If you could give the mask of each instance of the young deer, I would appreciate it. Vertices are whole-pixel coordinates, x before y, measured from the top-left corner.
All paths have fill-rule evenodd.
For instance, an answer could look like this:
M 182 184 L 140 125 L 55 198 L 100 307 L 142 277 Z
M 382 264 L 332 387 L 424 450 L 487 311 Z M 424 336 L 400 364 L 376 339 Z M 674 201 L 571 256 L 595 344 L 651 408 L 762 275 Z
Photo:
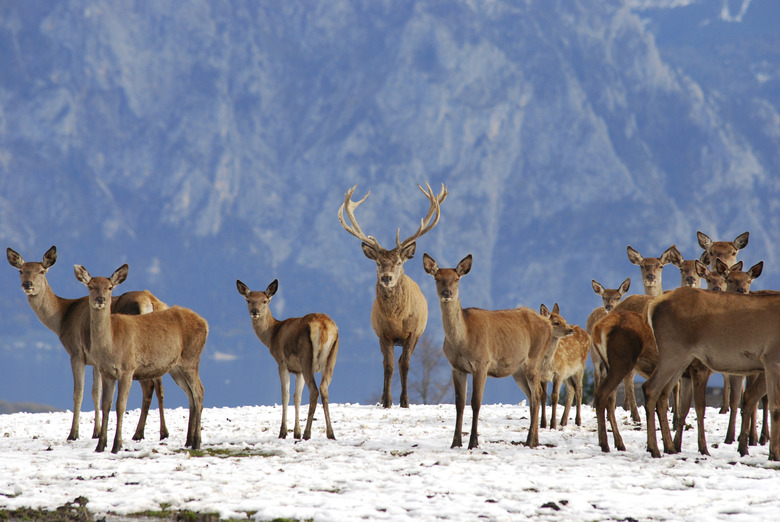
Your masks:
M 455 431 L 451 447 L 461 447 L 462 424 L 467 388 L 467 375 L 471 373 L 473 382 L 471 406 L 473 415 L 468 449 L 478 446 L 478 417 L 487 376 L 498 378 L 512 376 L 528 398 L 531 416 L 526 446 L 533 447 L 538 445 L 541 364 L 546 354 L 552 355 L 556 341 L 553 337 L 552 327 L 549 321 L 528 308 L 489 311 L 475 308 L 462 309 L 458 292 L 459 280 L 471 270 L 472 256 L 468 255 L 453 269 L 448 268 L 440 269 L 435 260 L 426 253 L 423 257 L 423 265 L 426 272 L 435 278 L 438 298 L 440 302 L 445 339 L 443 349 L 452 369 L 456 408 L 456 418 Z
M 76 440 L 79 435 L 79 422 L 84 386 L 86 365 L 93 365 L 92 398 L 94 402 L 93 438 L 98 438 L 100 429 L 100 419 L 101 379 L 98 369 L 94 364 L 88 350 L 90 339 L 88 298 L 68 299 L 57 296 L 50 287 L 47 278 L 48 270 L 57 262 L 57 249 L 53 245 L 44 255 L 41 262 L 25 262 L 21 255 L 7 247 L 7 258 L 10 265 L 19 270 L 22 288 L 32 309 L 43 324 L 57 335 L 70 358 L 74 384 L 73 399 L 74 404 L 71 428 L 67 440 Z M 113 299 L 111 305 L 111 313 L 135 315 L 161 310 L 168 307 L 148 291 L 132 291 Z M 144 437 L 144 428 L 153 393 L 157 392 L 160 420 L 160 440 L 166 438 L 168 434 L 164 416 L 162 379 L 141 380 L 143 395 L 141 415 L 133 439 L 138 441 Z
M 623 296 L 630 289 L 630 278 L 626 278 L 617 289 L 607 289 L 595 280 L 592 280 L 592 287 L 595 293 L 599 295 L 602 299 L 602 306 L 594 309 L 589 316 L 586 323 L 586 332 L 590 337 L 594 325 L 611 311 L 619 304 Z M 595 350 L 591 349 L 590 356 L 593 367 L 594 388 L 600 382 L 603 377 L 601 360 Z M 626 392 L 633 391 L 633 374 L 629 374 L 626 378 L 624 385 Z M 637 410 L 631 412 L 633 420 L 638 423 L 641 419 Z
M 245 297 L 254 330 L 257 336 L 269 349 L 278 366 L 282 392 L 282 420 L 279 438 L 287 438 L 287 409 L 289 402 L 290 373 L 295 375 L 294 407 L 295 411 L 294 438 L 301 439 L 299 415 L 304 381 L 309 389 L 309 407 L 306 426 L 302 436 L 304 440 L 310 439 L 313 420 L 319 394 L 322 401 L 326 424 L 326 434 L 329 439 L 335 439 L 330 418 L 328 402 L 328 387 L 333 375 L 339 345 L 338 328 L 331 318 L 324 314 L 314 313 L 298 318 L 290 318 L 279 321 L 273 317 L 269 306 L 271 299 L 278 290 L 278 279 L 270 283 L 265 291 L 251 291 L 241 280 L 236 280 L 237 292 Z M 318 390 L 314 374 L 321 373 L 321 382 Z
M 581 327 L 574 325 L 568 325 L 559 314 L 559 309 L 556 303 L 551 314 L 543 304 L 539 314 L 549 319 L 553 327 L 553 335 L 557 340 L 557 345 L 551 358 L 545 358 L 542 365 L 541 382 L 542 380 L 541 415 L 540 427 L 546 428 L 547 382 L 552 381 L 552 387 L 550 396 L 552 409 L 550 424 L 550 429 L 556 429 L 557 409 L 561 385 L 566 382 L 566 399 L 563 413 L 560 423 L 561 427 L 566 426 L 572 403 L 576 396 L 576 409 L 575 422 L 577 426 L 581 425 L 582 381 L 591 341 L 590 336 Z M 560 325 L 565 325 L 565 329 L 559 333 Z
M 89 353 L 100 372 L 104 391 L 102 399 L 102 419 L 97 452 L 103 452 L 107 443 L 108 419 L 116 383 L 119 380 L 116 405 L 117 425 L 112 450 L 116 454 L 122 446 L 122 426 L 129 390 L 133 379 L 141 380 L 159 378 L 168 372 L 189 398 L 189 418 L 186 446 L 199 450 L 201 442 L 201 417 L 204 389 L 199 376 L 199 362 L 208 334 L 208 324 L 203 318 L 189 309 L 176 306 L 152 314 L 134 315 L 111 314 L 109 305 L 114 288 L 126 279 L 129 266 L 125 264 L 116 270 L 111 277 L 91 277 L 82 265 L 74 265 L 75 277 L 88 288 L 90 344 Z
M 391 382 L 394 369 L 393 355 L 395 346 L 402 346 L 402 352 L 399 362 L 401 388 L 400 407 L 409 408 L 407 380 L 411 356 L 426 326 L 428 312 L 426 299 L 415 282 L 404 273 L 403 264 L 414 257 L 417 239 L 435 227 L 440 217 L 440 206 L 448 195 L 445 185 L 437 197 L 427 183 L 427 190 L 417 185 L 428 199 L 430 206 L 417 231 L 405 240 L 399 242 L 400 228 L 396 237 L 396 247 L 390 250 L 382 248 L 376 239 L 362 231 L 354 215 L 354 210 L 367 199 L 370 191 L 360 200 L 355 202 L 351 199 L 357 184 L 345 194 L 344 202 L 338 212 L 339 221 L 345 230 L 362 241 L 364 255 L 377 263 L 376 297 L 373 304 L 371 316 L 372 327 L 378 337 L 383 356 L 384 380 L 382 399 L 383 407 L 388 408 L 392 406 Z M 347 224 L 344 218 L 345 211 L 351 225 Z

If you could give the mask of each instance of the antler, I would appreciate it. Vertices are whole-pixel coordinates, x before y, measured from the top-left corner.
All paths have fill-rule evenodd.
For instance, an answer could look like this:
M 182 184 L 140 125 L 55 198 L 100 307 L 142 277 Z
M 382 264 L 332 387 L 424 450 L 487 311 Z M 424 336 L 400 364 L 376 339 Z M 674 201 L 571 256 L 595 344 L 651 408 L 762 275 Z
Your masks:
M 430 202 L 430 207 L 426 216 L 421 220 L 421 224 L 418 230 L 414 234 L 403 241 L 399 243 L 400 229 L 397 230 L 396 242 L 398 250 L 401 250 L 429 231 L 436 226 L 440 217 L 440 206 L 446 198 L 448 194 L 447 188 L 442 183 L 442 189 L 439 195 L 435 196 L 433 191 L 429 184 L 426 182 L 427 191 L 418 184 L 418 188 L 426 195 Z M 431 221 L 435 212 L 435 219 Z
M 345 199 L 338 212 L 338 217 L 341 224 L 344 229 L 351 234 L 375 249 L 380 249 L 381 247 L 376 239 L 365 234 L 360 227 L 354 215 L 354 211 L 358 206 L 364 202 L 369 195 L 370 191 L 361 199 L 356 202 L 352 201 L 352 196 L 358 184 L 349 189 L 345 195 Z M 347 225 L 343 215 L 346 207 L 347 217 L 353 226 Z

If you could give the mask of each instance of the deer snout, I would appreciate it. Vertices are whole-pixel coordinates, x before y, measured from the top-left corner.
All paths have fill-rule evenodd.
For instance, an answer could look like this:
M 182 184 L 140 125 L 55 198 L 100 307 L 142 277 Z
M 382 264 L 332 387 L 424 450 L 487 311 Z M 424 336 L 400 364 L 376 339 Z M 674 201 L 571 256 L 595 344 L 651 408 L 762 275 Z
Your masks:
M 444 289 L 446 290 L 442 290 L 440 295 L 442 299 L 451 299 L 452 297 L 452 291 L 448 289 Z
M 736 291 L 737 293 L 746 294 L 749 292 L 744 288 L 737 288 Z
M 260 316 L 260 310 L 256 308 L 252 308 L 251 310 L 250 308 L 250 315 L 254 318 L 256 318 Z
M 613 308 L 613 306 L 611 305 L 605 305 L 604 307 L 606 311 L 607 312 L 611 312 Z
M 691 277 L 687 277 L 685 281 L 685 284 L 692 287 L 695 286 L 696 280 L 695 282 L 695 278 Z
M 388 285 L 390 285 L 392 281 L 392 277 L 388 275 L 383 275 L 380 279 L 381 283 L 387 286 Z
M 106 299 L 104 297 L 100 296 L 95 298 L 95 302 L 98 307 L 101 308 L 104 306 L 105 306 Z
M 656 277 L 655 276 L 654 274 L 648 274 L 645 276 L 645 280 L 648 282 L 655 282 Z
M 23 282 L 22 283 L 22 287 L 25 292 L 29 292 L 29 291 L 33 290 L 33 285 L 32 281 L 25 281 Z

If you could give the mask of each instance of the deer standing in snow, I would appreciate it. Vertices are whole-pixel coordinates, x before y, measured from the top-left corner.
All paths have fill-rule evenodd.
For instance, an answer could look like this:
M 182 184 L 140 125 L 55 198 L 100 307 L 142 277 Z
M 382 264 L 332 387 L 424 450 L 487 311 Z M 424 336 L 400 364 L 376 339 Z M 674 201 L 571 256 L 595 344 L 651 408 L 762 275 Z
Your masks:
M 102 388 L 98 369 L 94 364 L 88 350 L 90 341 L 88 298 L 68 299 L 56 295 L 48 284 L 47 272 L 57 261 L 57 249 L 53 245 L 44 255 L 41 262 L 25 262 L 21 255 L 7 247 L 7 257 L 9 264 L 19 270 L 22 288 L 32 309 L 43 324 L 56 334 L 69 356 L 73 378 L 73 412 L 71 428 L 67 440 L 76 440 L 79 435 L 79 422 L 84 386 L 86 365 L 93 365 L 92 397 L 94 404 L 93 438 L 98 438 L 100 429 L 100 404 Z M 132 291 L 112 299 L 111 313 L 141 314 L 168 308 L 165 304 L 148 291 Z M 133 440 L 143 439 L 145 424 L 153 393 L 157 392 L 160 420 L 160 440 L 167 438 L 168 432 L 164 417 L 163 397 L 164 392 L 161 378 L 140 381 L 143 393 L 141 413 Z
M 257 336 L 269 349 L 278 366 L 282 390 L 282 421 L 279 438 L 287 438 L 287 408 L 289 403 L 290 373 L 295 375 L 294 405 L 295 409 L 294 438 L 301 439 L 299 416 L 304 381 L 309 389 L 309 407 L 306 425 L 302 439 L 309 440 L 318 397 L 321 397 L 326 423 L 326 434 L 329 439 L 336 439 L 331 424 L 328 402 L 328 389 L 334 370 L 339 345 L 338 328 L 331 318 L 324 314 L 314 313 L 302 317 L 277 320 L 273 317 L 269 306 L 271 299 L 278 290 L 278 281 L 274 280 L 265 291 L 252 291 L 238 279 L 236 283 L 238 292 L 246 299 L 254 330 Z M 321 382 L 318 390 L 314 373 L 321 373 Z
M 539 412 L 541 387 L 540 380 L 542 362 L 547 353 L 552 356 L 556 341 L 550 321 L 528 308 L 489 311 L 476 308 L 462 308 L 458 289 L 460 279 L 470 271 L 472 264 L 472 256 L 468 255 L 454 268 L 439 268 L 435 260 L 426 253 L 423 257 L 423 265 L 426 272 L 435 278 L 437 293 L 440 302 L 445 339 L 443 349 L 452 369 L 456 408 L 456 418 L 455 431 L 451 447 L 460 447 L 462 443 L 462 422 L 467 390 L 467 375 L 471 374 L 473 383 L 471 404 L 473 416 L 468 448 L 478 447 L 478 417 L 487 376 L 498 378 L 512 376 L 528 398 L 531 416 L 526 446 L 534 447 L 538 446 Z
M 159 378 L 168 373 L 184 391 L 189 401 L 189 417 L 186 446 L 199 450 L 201 442 L 201 418 L 204 388 L 199 377 L 199 362 L 208 334 L 208 323 L 192 310 L 176 306 L 155 313 L 140 315 L 110 314 L 110 305 L 114 288 L 126 279 L 129 267 L 125 263 L 109 277 L 91 277 L 82 265 L 74 265 L 75 277 L 88 288 L 90 343 L 88 350 L 101 375 L 103 385 L 101 430 L 96 451 L 101 452 L 106 448 L 108 419 L 116 383 L 119 382 L 116 405 L 117 425 L 112 450 L 116 454 L 122 446 L 122 426 L 129 390 L 133 379 L 141 380 Z
M 377 270 L 376 297 L 373 304 L 371 316 L 372 327 L 378 337 L 383 357 L 384 379 L 382 398 L 383 407 L 388 408 L 392 406 L 391 382 L 394 369 L 394 346 L 402 346 L 402 353 L 399 359 L 401 388 L 400 407 L 409 408 L 407 380 L 411 357 L 418 341 L 426 326 L 428 311 L 426 299 L 415 282 L 404 273 L 403 264 L 414 257 L 417 239 L 435 227 L 440 217 L 440 206 L 448 195 L 447 189 L 443 185 L 439 196 L 435 195 L 430 186 L 426 184 L 427 191 L 418 185 L 430 203 L 429 210 L 414 234 L 400 242 L 400 228 L 396 236 L 396 246 L 389 250 L 382 247 L 375 238 L 363 232 L 354 215 L 354 210 L 367 199 L 370 191 L 360 200 L 355 202 L 351 199 L 357 184 L 345 194 L 345 199 L 338 212 L 339 221 L 345 230 L 362 241 L 362 249 L 366 257 L 376 262 Z M 343 219 L 345 212 L 350 225 Z

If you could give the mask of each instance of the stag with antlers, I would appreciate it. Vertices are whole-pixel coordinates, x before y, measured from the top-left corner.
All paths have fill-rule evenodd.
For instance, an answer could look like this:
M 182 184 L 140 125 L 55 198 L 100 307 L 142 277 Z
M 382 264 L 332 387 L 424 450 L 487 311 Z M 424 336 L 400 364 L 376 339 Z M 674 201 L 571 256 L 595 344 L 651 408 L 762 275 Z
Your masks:
M 345 230 L 362 241 L 362 249 L 366 257 L 376 262 L 377 270 L 376 297 L 373 305 L 371 317 L 372 326 L 379 340 L 383 356 L 384 378 L 382 404 L 386 409 L 392 406 L 391 382 L 394 369 L 394 346 L 402 346 L 402 353 L 399 359 L 401 388 L 400 407 L 409 408 L 407 380 L 411 357 L 416 345 L 426 326 L 428 312 L 426 299 L 415 282 L 404 273 L 403 264 L 414 257 L 417 239 L 435 227 L 440 218 L 440 206 L 448 195 L 446 187 L 442 184 L 442 191 L 436 196 L 428 183 L 425 188 L 418 186 L 430 202 L 429 210 L 415 233 L 400 242 L 400 228 L 396 236 L 396 247 L 389 250 L 383 248 L 375 238 L 364 234 L 354 215 L 355 209 L 366 200 L 370 192 L 357 202 L 351 200 L 357 184 L 347 192 L 343 203 L 338 212 L 339 221 Z

